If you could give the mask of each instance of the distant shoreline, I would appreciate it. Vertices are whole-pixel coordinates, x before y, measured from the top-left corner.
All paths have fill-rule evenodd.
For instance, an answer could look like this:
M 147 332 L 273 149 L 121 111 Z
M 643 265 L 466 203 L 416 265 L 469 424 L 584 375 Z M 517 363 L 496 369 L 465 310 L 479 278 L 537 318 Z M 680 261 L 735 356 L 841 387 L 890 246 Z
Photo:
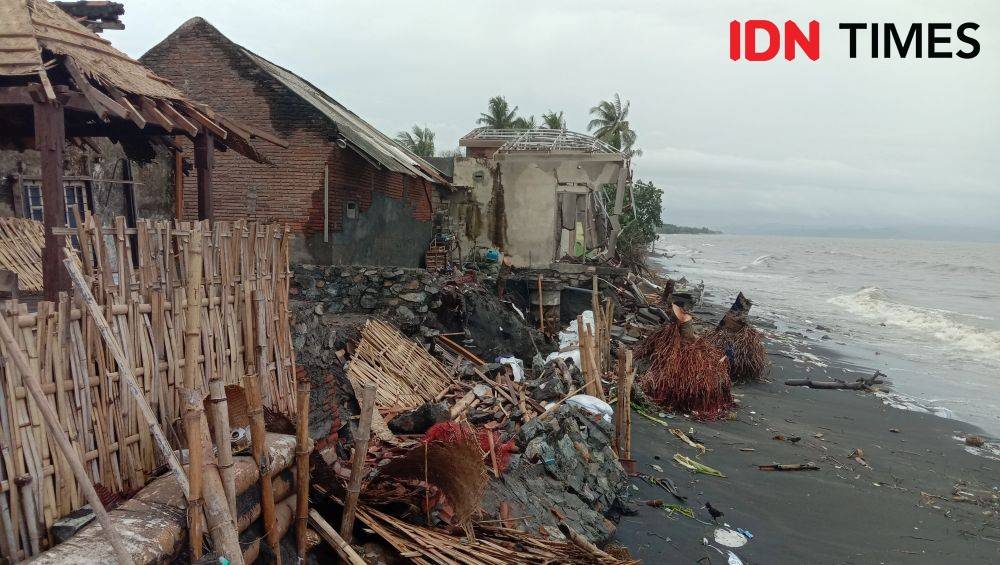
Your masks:
M 657 231 L 658 234 L 665 234 L 669 235 L 674 234 L 683 234 L 696 235 L 700 234 L 707 235 L 719 235 L 724 232 L 709 229 L 706 227 L 697 227 L 681 226 L 673 224 L 663 224 Z

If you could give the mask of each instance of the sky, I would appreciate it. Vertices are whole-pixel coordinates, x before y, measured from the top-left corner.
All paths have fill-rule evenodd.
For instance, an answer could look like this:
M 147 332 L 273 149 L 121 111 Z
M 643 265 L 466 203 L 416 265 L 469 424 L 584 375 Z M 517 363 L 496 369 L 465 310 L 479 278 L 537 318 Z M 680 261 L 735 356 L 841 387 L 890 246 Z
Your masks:
M 459 138 L 473 128 L 490 97 L 501 93 L 526 116 L 564 110 L 570 130 L 586 132 L 589 108 L 617 92 L 631 103 L 630 120 L 644 154 L 634 161 L 635 175 L 664 189 L 664 220 L 671 223 L 715 227 L 735 232 L 822 229 L 889 228 L 947 236 L 950 231 L 1000 233 L 1000 2 L 960 0 L 811 1 L 779 0 L 694 2 L 675 0 L 615 2 L 563 1 L 450 1 L 224 0 L 126 0 L 125 31 L 107 31 L 104 36 L 132 56 L 138 57 L 190 17 L 203 16 L 232 40 L 308 79 L 390 136 L 418 124 L 434 130 L 438 150 L 455 149 Z M 981 27 L 969 33 L 981 43 L 981 53 L 974 59 L 849 59 L 847 32 L 837 28 L 841 22 L 891 22 L 905 29 L 912 23 L 975 22 Z M 812 18 L 821 24 L 821 57 L 815 62 L 801 55 L 795 61 L 737 62 L 729 60 L 729 21 L 736 19 L 794 20 L 804 28 Z M 864 56 L 868 32 L 863 32 L 860 51 Z M 963 48 L 951 31 L 953 49 Z

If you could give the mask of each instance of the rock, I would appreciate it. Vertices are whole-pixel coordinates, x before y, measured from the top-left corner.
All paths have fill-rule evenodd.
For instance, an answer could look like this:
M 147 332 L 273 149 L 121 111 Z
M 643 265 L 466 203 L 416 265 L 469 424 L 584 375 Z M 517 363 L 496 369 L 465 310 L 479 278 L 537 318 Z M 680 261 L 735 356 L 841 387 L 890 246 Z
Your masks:
M 367 310 L 375 309 L 378 305 L 378 299 L 373 296 L 367 295 L 362 296 L 360 300 L 360 306 Z
M 396 312 L 399 316 L 405 319 L 411 319 L 416 317 L 416 315 L 411 309 L 404 305 L 397 306 Z
M 450 419 L 450 408 L 448 402 L 426 403 L 412 410 L 399 414 L 387 423 L 392 432 L 399 434 L 422 434 L 433 425 Z
M 88 504 L 55 521 L 52 526 L 52 534 L 57 544 L 66 541 L 78 532 L 82 528 L 95 518 L 95 516 L 89 504 Z
M 410 292 L 408 293 L 404 293 L 400 295 L 400 298 L 406 301 L 411 302 L 418 303 L 423 302 L 427 299 L 427 294 L 423 292 Z

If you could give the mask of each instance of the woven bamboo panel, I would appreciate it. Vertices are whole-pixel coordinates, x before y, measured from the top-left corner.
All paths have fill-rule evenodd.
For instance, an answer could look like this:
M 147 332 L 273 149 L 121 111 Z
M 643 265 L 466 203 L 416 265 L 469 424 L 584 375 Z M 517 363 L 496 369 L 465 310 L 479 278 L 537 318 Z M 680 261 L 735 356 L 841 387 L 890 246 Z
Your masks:
M 403 336 L 391 326 L 378 320 L 368 320 L 362 331 L 362 338 L 351 359 L 348 370 L 348 377 L 356 387 L 363 384 L 373 384 L 377 386 L 376 406 L 381 408 L 394 407 L 414 407 L 433 400 L 453 381 L 442 365 L 419 345 Z
M 220 375 L 226 384 L 237 384 L 245 374 L 260 373 L 265 405 L 292 417 L 294 410 L 294 359 L 288 324 L 288 233 L 286 227 L 243 222 L 191 224 L 143 221 L 134 229 L 126 229 L 122 217 L 106 228 L 97 218 L 87 217 L 75 232 L 81 263 L 92 290 L 169 440 L 181 449 L 177 433 L 182 407 L 179 388 L 183 385 L 185 315 L 185 261 L 191 229 L 204 233 L 201 347 L 197 361 L 204 391 L 209 375 Z M 127 493 L 142 487 L 161 464 L 148 428 L 120 379 L 119 368 L 88 313 L 72 292 L 55 304 L 41 301 L 35 314 L 13 300 L 0 307 L 28 359 L 38 369 L 42 386 L 94 481 L 113 493 Z M 26 392 L 16 368 L 1 361 L 8 355 L 0 344 L 0 524 L 0 550 L 11 562 L 26 558 L 51 545 L 52 522 L 86 503 L 69 468 L 47 435 L 37 408 Z
M 0 217 L 0 269 L 12 271 L 18 275 L 18 287 L 25 292 L 37 292 L 42 291 L 41 250 L 43 246 L 44 232 L 42 224 L 34 220 L 18 218 Z

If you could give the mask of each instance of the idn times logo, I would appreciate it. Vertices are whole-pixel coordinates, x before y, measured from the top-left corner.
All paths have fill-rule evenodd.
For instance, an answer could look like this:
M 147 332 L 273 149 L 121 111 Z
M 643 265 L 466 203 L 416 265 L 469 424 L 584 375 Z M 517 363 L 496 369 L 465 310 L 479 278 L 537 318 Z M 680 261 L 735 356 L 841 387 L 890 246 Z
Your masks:
M 925 58 L 934 59 L 958 57 L 964 59 L 975 58 L 981 51 L 980 43 L 974 34 L 980 27 L 977 23 L 967 22 L 958 24 L 936 22 L 932 23 L 912 23 L 907 27 L 889 23 L 838 23 L 838 31 L 849 36 L 848 56 L 852 59 L 869 56 L 873 59 L 910 58 Z M 818 21 L 812 20 L 803 28 L 793 21 L 787 21 L 781 26 L 769 20 L 754 19 L 743 22 L 734 19 L 729 25 L 729 56 L 732 61 L 770 61 L 782 52 L 786 60 L 794 60 L 799 52 L 815 62 L 821 57 L 821 27 Z

